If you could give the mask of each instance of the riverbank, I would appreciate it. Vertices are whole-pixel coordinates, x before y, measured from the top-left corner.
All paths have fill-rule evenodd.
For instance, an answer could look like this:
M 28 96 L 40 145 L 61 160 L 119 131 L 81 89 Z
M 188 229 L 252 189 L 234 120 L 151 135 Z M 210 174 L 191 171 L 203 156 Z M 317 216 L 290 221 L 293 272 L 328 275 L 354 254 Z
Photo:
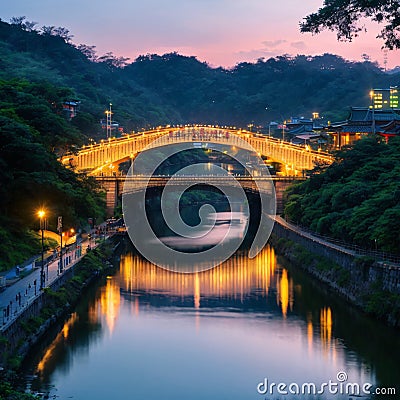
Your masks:
M 377 262 L 369 257 L 358 256 L 347 251 L 341 251 L 337 248 L 327 246 L 314 240 L 310 237 L 303 236 L 277 221 L 269 241 L 280 255 L 286 258 L 296 266 L 306 271 L 316 279 L 325 284 L 363 312 L 383 321 L 388 325 L 396 328 L 400 328 L 400 287 L 399 283 L 400 271 L 399 267 Z
M 25 399 L 34 398 L 18 391 L 18 370 L 24 357 L 28 354 L 31 348 L 41 340 L 51 328 L 67 315 L 76 304 L 89 286 L 113 267 L 111 260 L 119 242 L 118 238 L 112 238 L 87 254 L 72 268 L 71 268 L 50 287 L 45 289 L 41 294 L 19 317 L 7 330 L 3 331 L 0 340 L 1 367 L 0 374 L 0 399 L 18 398 Z

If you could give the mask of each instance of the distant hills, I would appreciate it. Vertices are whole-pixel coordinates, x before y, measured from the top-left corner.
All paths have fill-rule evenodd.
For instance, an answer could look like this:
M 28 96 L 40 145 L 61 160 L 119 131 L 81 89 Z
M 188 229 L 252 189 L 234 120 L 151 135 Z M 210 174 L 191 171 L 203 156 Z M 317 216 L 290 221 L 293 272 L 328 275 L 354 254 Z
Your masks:
M 369 61 L 352 62 L 331 54 L 312 57 L 301 55 L 295 57 L 283 56 L 267 59 L 261 59 L 255 63 L 240 63 L 234 69 L 213 68 L 193 57 L 174 54 L 140 56 L 130 64 L 109 54 L 99 57 L 95 56 L 90 46 L 74 46 L 61 28 L 35 32 L 34 28 L 23 23 L 13 25 L 0 21 L 0 80 L 26 79 L 32 82 L 48 82 L 56 86 L 73 89 L 73 98 L 81 101 L 80 114 L 72 121 L 75 126 L 89 136 L 102 135 L 99 120 L 104 117 L 104 111 L 111 101 L 113 105 L 114 117 L 127 131 L 165 124 L 202 123 L 246 126 L 251 123 L 255 125 L 266 125 L 269 121 L 280 120 L 295 116 L 310 117 L 315 110 L 328 120 L 345 119 L 350 106 L 367 106 L 369 101 L 368 94 L 371 88 L 395 86 L 400 83 L 400 71 L 384 72 L 375 64 Z

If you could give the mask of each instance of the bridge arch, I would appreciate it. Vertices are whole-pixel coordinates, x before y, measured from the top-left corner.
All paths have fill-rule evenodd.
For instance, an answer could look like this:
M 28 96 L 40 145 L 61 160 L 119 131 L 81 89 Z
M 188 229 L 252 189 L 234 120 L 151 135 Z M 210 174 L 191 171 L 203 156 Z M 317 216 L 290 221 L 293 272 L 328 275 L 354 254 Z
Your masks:
M 120 138 L 110 138 L 99 143 L 83 147 L 78 153 L 64 156 L 61 161 L 64 165 L 74 167 L 77 172 L 87 172 L 93 175 L 109 174 L 112 170 L 116 163 L 134 158 L 138 153 L 144 150 L 168 145 L 191 142 L 200 147 L 206 143 L 221 144 L 243 148 L 243 140 L 250 145 L 248 149 L 255 150 L 261 155 L 267 156 L 279 163 L 289 166 L 292 171 L 297 171 L 300 175 L 303 171 L 312 169 L 317 162 L 328 163 L 333 163 L 333 158 L 330 154 L 309 149 L 273 138 L 239 129 L 204 126 L 186 126 L 184 127 L 166 127 L 141 133 L 127 135 Z

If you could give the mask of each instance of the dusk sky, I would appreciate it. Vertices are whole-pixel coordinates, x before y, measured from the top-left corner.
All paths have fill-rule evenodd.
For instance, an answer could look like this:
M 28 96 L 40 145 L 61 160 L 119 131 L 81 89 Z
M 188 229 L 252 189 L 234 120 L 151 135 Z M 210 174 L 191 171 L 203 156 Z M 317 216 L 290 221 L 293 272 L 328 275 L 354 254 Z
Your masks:
M 99 56 L 110 51 L 116 55 L 128 57 L 133 61 L 138 55 L 150 53 L 162 54 L 167 52 L 176 51 L 185 55 L 193 55 L 213 66 L 230 67 L 241 61 L 254 61 L 261 57 L 271 57 L 284 54 L 294 55 L 299 54 L 314 55 L 326 52 L 337 54 L 351 60 L 359 61 L 363 52 L 383 66 L 384 55 L 381 49 L 383 42 L 375 38 L 379 30 L 377 25 L 371 25 L 367 34 L 363 33 L 351 43 L 337 42 L 335 33 L 325 32 L 316 36 L 299 33 L 299 23 L 308 13 L 313 12 L 322 6 L 323 0 L 282 0 L 278 1 L 262 0 L 117 0 L 110 1 L 94 0 L 70 0 L 61 2 L 53 0 L 15 0 L 2 3 L 0 16 L 2 20 L 7 21 L 14 16 L 26 16 L 28 20 L 38 22 L 38 26 L 49 25 L 62 26 L 69 29 L 74 36 L 73 43 L 95 45 Z M 400 65 L 400 51 L 388 51 L 388 69 Z

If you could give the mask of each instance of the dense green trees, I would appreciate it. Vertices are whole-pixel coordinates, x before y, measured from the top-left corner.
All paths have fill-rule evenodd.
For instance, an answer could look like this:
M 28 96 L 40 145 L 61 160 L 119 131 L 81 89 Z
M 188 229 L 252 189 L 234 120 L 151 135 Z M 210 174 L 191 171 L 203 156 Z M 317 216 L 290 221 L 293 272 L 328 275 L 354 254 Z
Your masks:
M 400 138 L 393 138 L 388 145 L 382 140 L 371 137 L 357 142 L 350 148 L 337 153 L 335 163 L 328 168 L 323 173 L 313 174 L 306 182 L 293 186 L 288 193 L 288 201 L 284 213 L 293 221 L 320 233 L 373 249 L 375 245 L 380 249 L 393 252 L 400 253 Z
M 72 88 L 74 97 L 82 101 L 81 115 L 76 121 L 76 126 L 84 130 L 87 135 L 98 137 L 105 134 L 99 123 L 109 102 L 113 103 L 114 117 L 127 131 L 165 124 L 204 123 L 246 126 L 250 123 L 265 125 L 272 120 L 286 119 L 292 116 L 309 116 L 316 110 L 328 120 L 345 119 L 350 105 L 365 106 L 369 103 L 368 93 L 371 87 L 386 87 L 397 85 L 399 75 L 383 73 L 373 62 L 351 62 L 330 54 L 312 57 L 303 55 L 278 57 L 259 60 L 255 63 L 242 63 L 231 69 L 213 68 L 193 57 L 187 57 L 174 53 L 162 55 L 147 55 L 138 57 L 133 63 L 127 65 L 127 59 L 115 57 L 111 52 L 97 57 L 94 46 L 71 44 L 68 38 L 70 34 L 53 27 L 50 33 L 36 32 L 25 19 L 13 26 L 0 21 L 0 78 L 7 79 L 11 77 L 23 78 L 37 82 L 47 81 L 54 85 Z
M 0 207 L 2 211 L 0 217 L 0 269 L 14 265 L 35 253 L 39 248 L 37 238 L 28 229 L 38 229 L 36 210 L 42 206 L 47 209 L 49 227 L 54 229 L 57 216 L 63 215 L 66 226 L 78 226 L 88 218 L 102 215 L 104 207 L 102 199 L 94 182 L 85 176 L 76 175 L 73 171 L 65 169 L 57 160 L 57 155 L 82 143 L 82 134 L 64 118 L 61 107 L 65 97 L 71 94 L 68 89 L 54 87 L 49 84 L 29 83 L 25 81 L 12 80 L 14 81 L 0 81 Z
M 300 115 L 310 117 L 313 111 L 318 111 L 328 119 L 344 119 L 351 105 L 368 105 L 369 88 L 375 85 L 389 86 L 389 82 L 395 83 L 395 77 L 386 75 L 372 62 L 356 63 L 347 61 L 337 56 L 326 54 L 321 56 L 309 57 L 300 55 L 295 57 L 283 56 L 265 60 L 261 59 L 256 63 L 241 63 L 231 70 L 226 70 L 221 68 L 213 69 L 191 57 L 186 57 L 173 53 L 161 56 L 155 55 L 142 56 L 122 70 L 121 74 L 128 82 L 134 82 L 155 92 L 163 104 L 171 104 L 185 122 L 203 122 L 245 126 L 251 122 L 264 125 L 269 121 Z

